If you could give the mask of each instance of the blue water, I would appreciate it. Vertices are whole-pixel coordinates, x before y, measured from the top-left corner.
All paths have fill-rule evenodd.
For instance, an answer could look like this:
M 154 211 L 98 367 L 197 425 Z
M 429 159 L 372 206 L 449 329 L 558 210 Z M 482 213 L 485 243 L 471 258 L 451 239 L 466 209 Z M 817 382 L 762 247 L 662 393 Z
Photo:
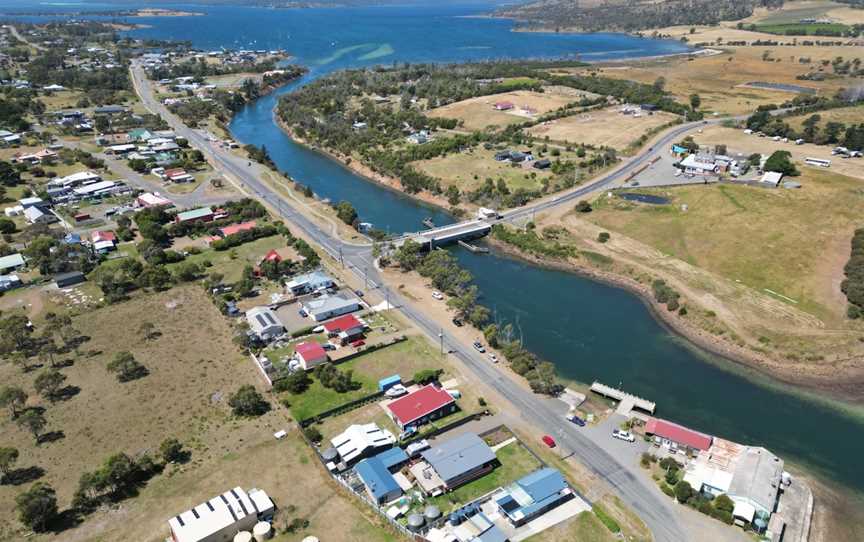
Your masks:
M 460 261 L 473 272 L 487 304 L 500 321 L 513 323 L 529 348 L 555 364 L 562 376 L 589 383 L 595 378 L 657 401 L 660 413 L 707 432 L 742 442 L 761 444 L 846 486 L 864 490 L 864 470 L 859 467 L 864 453 L 864 422 L 820 402 L 807 400 L 684 343 L 659 325 L 639 299 L 624 291 L 566 273 L 547 270 L 496 255 L 480 256 L 456 249 Z M 230 127 L 238 141 L 266 146 L 280 168 L 324 198 L 352 201 L 363 219 L 392 232 L 416 230 L 427 215 L 440 224 L 453 220 L 448 215 L 366 181 L 323 156 L 291 142 L 272 122 L 272 110 L 279 95 L 335 69 L 394 62 L 457 61 L 521 57 L 575 57 L 597 59 L 672 53 L 684 49 L 678 42 L 647 40 L 612 34 L 572 35 L 513 33 L 509 21 L 465 17 L 482 11 L 488 4 L 441 4 L 430 6 L 286 10 L 241 7 L 173 6 L 182 9 L 207 12 L 204 17 L 135 19 L 153 27 L 132 32 L 136 37 L 191 40 L 197 47 L 285 48 L 310 69 L 309 76 L 247 107 L 236 116 Z M 34 11 L 39 4 L 14 2 L 19 11 Z M 129 7 L 98 3 L 98 9 L 125 9 Z M 3 12 L 10 3 L 0 1 Z

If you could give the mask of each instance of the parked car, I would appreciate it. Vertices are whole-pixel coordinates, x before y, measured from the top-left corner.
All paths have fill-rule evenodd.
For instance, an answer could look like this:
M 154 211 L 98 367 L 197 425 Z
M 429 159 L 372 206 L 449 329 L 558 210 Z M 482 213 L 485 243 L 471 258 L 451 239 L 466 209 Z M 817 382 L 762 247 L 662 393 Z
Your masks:
M 453 318 L 452 321 L 453 324 L 458 327 L 462 327 L 464 325 L 461 319 L 455 318 Z
M 581 427 L 587 426 L 585 420 L 574 414 L 569 414 L 565 416 L 567 420 Z
M 300 309 L 298 312 L 299 315 L 304 318 L 307 317 L 308 317 L 308 313 L 303 309 Z
M 364 295 L 364 293 L 360 290 L 355 290 L 355 295 L 362 298 Z
M 477 351 L 481 353 L 485 353 L 485 347 L 478 341 L 473 342 L 473 346 Z
M 328 342 L 321 344 L 322 348 L 326 351 L 335 351 L 337 347 L 333 344 Z
M 489 356 L 490 361 L 493 363 L 498 363 L 499 360 L 498 359 L 496 355 L 492 353 L 490 353 Z
M 548 435 L 544 435 L 541 440 L 546 446 L 550 448 L 554 448 L 556 447 L 556 443 L 554 439 L 550 436 Z
M 432 294 L 431 294 L 434 299 L 438 300 L 442 300 L 445 298 L 444 297 L 441 293 L 437 291 L 433 291 Z
M 361 340 L 357 340 L 351 343 L 351 346 L 355 348 L 358 348 L 365 345 L 366 344 L 364 340 L 360 339 Z
M 631 432 L 627 431 L 623 431 L 618 429 L 614 429 L 612 435 L 613 437 L 622 440 L 629 442 L 635 442 L 635 438 Z

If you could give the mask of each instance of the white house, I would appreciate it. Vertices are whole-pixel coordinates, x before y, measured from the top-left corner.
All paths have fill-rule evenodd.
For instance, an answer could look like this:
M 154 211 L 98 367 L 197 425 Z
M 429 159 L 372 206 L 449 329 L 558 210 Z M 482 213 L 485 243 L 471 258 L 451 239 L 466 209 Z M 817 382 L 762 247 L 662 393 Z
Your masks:
M 32 207 L 25 208 L 24 215 L 29 224 L 47 224 L 55 221 L 56 217 L 51 214 L 43 212 L 39 207 L 34 206 Z
M 343 462 L 350 464 L 358 460 L 373 454 L 381 449 L 391 447 L 396 443 L 396 439 L 390 431 L 383 430 L 375 423 L 351 425 L 342 433 L 331 439 L 331 443 L 338 453 Z
M 260 339 L 266 341 L 272 340 L 283 334 L 285 330 L 284 326 L 275 313 L 267 307 L 259 306 L 251 309 L 247 311 L 245 316 L 252 332 Z
M 326 352 L 320 344 L 313 342 L 300 342 L 295 348 L 295 357 L 300 363 L 304 370 L 308 371 L 327 362 L 329 359 Z

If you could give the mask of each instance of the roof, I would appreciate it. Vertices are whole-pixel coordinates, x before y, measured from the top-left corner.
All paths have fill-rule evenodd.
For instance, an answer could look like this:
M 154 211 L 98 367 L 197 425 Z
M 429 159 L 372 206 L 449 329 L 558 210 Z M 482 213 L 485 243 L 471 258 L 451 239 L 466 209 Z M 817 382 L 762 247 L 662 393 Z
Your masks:
M 648 434 L 653 434 L 677 443 L 685 445 L 698 450 L 706 450 L 711 447 L 712 438 L 711 436 L 692 430 L 678 424 L 665 420 L 657 418 L 650 418 L 646 425 L 645 432 Z
M 385 465 L 376 457 L 362 460 L 356 467 L 356 473 L 376 500 L 394 492 L 401 494 L 401 488 Z
M 210 216 L 214 214 L 210 207 L 203 207 L 197 209 L 189 210 L 181 212 L 176 215 L 178 220 L 182 222 L 183 221 L 192 220 Z
M 176 542 L 197 542 L 252 515 L 258 515 L 255 505 L 244 490 L 243 491 L 239 486 L 224 493 L 171 518 L 168 522 Z
M 108 231 L 93 231 L 91 234 L 91 239 L 94 243 L 102 241 L 108 241 L 112 242 L 116 241 L 116 236 L 114 232 Z
M 259 306 L 248 310 L 246 313 L 246 318 L 252 330 L 257 333 L 260 333 L 269 329 L 272 327 L 284 327 L 282 323 L 271 309 Z
M 324 323 L 323 326 L 327 333 L 337 333 L 353 329 L 359 327 L 364 327 L 362 323 L 352 314 L 348 314 Z
M 478 436 L 472 433 L 465 433 L 421 453 L 422 458 L 428 462 L 445 483 L 495 460 L 496 456 L 489 446 Z
M 70 183 L 81 182 L 93 179 L 98 179 L 101 177 L 99 175 L 93 172 L 89 171 L 84 171 L 80 172 L 77 172 L 60 178 L 55 180 L 55 182 L 60 183 Z
M 86 195 L 105 190 L 112 188 L 118 184 L 114 181 L 101 181 L 86 185 L 73 189 L 74 193 L 78 195 Z
M 778 457 L 763 447 L 747 447 L 737 459 L 731 484 L 728 492 L 731 497 L 745 498 L 769 512 L 773 510 L 781 483 L 784 462 Z
M 397 441 L 391 431 L 383 430 L 375 423 L 369 423 L 367 424 L 357 424 L 349 426 L 344 432 L 331 439 L 331 443 L 337 450 L 342 460 L 348 463 L 361 456 L 369 449 L 391 446 Z
M 252 229 L 256 227 L 257 223 L 256 221 L 250 221 L 237 224 L 233 224 L 220 229 L 221 233 L 226 237 L 240 232 Z
M 433 385 L 429 384 L 388 404 L 387 407 L 402 425 L 406 425 L 442 408 L 447 405 L 456 402 L 448 392 Z
M 388 470 L 401 464 L 407 462 L 409 458 L 407 454 L 402 448 L 395 447 L 373 456 L 380 461 Z
M 84 277 L 84 273 L 80 271 L 71 271 L 69 272 L 61 273 L 54 276 L 54 281 L 62 281 L 66 279 L 76 279 Z
M 23 257 L 19 252 L 18 254 L 14 254 L 0 257 L 0 270 L 16 267 L 22 266 L 26 263 Z
M 173 203 L 171 201 L 157 194 L 151 193 L 143 193 L 138 196 L 138 202 L 142 205 L 146 207 L 153 206 L 166 205 L 170 205 Z
M 356 300 L 347 298 L 340 295 L 335 295 L 331 296 L 324 296 L 305 302 L 305 307 L 310 314 L 321 314 L 353 306 L 359 306 L 359 304 Z
M 46 214 L 42 210 L 35 206 L 24 209 L 24 214 L 27 219 L 32 222 L 40 218 Z
M 290 288 L 295 288 L 307 285 L 311 287 L 316 287 L 322 284 L 332 284 L 334 280 L 321 270 L 295 276 L 287 285 Z
M 759 182 L 775 185 L 775 186 L 779 184 L 783 177 L 783 173 L 771 171 L 765 172 Z
M 503 492 L 494 498 L 499 507 L 504 510 L 508 516 L 517 521 L 534 515 L 548 506 L 570 495 L 569 486 L 559 471 L 551 468 L 545 467 L 531 473 L 512 484 Z
M 261 261 L 270 261 L 281 262 L 282 258 L 276 250 L 277 249 L 271 249 L 264 257 Z
M 295 353 L 301 356 L 303 359 L 308 361 L 321 359 L 327 356 L 326 352 L 320 344 L 313 342 L 300 342 L 295 348 Z

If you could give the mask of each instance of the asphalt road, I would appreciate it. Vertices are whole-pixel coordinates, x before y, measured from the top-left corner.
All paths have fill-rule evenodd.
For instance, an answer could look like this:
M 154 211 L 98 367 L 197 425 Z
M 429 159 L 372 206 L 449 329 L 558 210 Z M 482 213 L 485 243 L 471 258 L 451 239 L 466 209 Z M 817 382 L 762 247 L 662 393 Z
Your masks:
M 376 290 L 426 334 L 437 341 L 442 336 L 447 348 L 469 368 L 479 380 L 487 384 L 511 403 L 526 421 L 540 431 L 554 436 L 561 446 L 573 453 L 573 457 L 610 485 L 621 499 L 643 519 L 658 542 L 678 542 L 688 539 L 677 518 L 670 501 L 638 474 L 638 465 L 622 464 L 600 446 L 579 432 L 577 428 L 564 420 L 554 401 L 526 390 L 499 370 L 469 345 L 463 343 L 424 313 L 408 304 L 397 292 L 386 290 L 374 265 L 371 247 L 348 244 L 321 229 L 318 225 L 296 210 L 258 178 L 266 169 L 212 145 L 202 134 L 187 127 L 154 98 L 150 84 L 141 68 L 133 64 L 132 74 L 135 87 L 145 106 L 152 112 L 160 114 L 179 135 L 187 138 L 191 145 L 200 149 L 211 162 L 250 196 L 255 196 L 277 210 L 278 214 L 298 228 L 334 258 L 339 259 L 361 279 L 371 280 L 371 288 Z M 607 184 L 650 158 L 652 152 L 645 152 L 616 172 L 557 199 L 544 202 L 533 207 L 507 213 L 506 220 L 570 201 Z M 655 149 L 694 128 L 694 123 L 680 127 L 656 144 Z

